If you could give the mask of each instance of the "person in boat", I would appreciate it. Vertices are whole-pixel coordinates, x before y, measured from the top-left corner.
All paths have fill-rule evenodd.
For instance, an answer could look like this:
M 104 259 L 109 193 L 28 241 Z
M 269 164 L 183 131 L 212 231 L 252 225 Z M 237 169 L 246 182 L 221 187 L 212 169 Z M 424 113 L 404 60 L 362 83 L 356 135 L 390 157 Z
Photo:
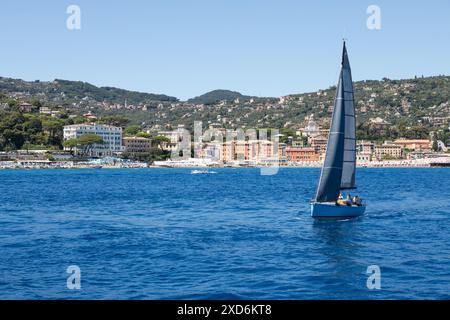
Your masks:
M 345 199 L 345 203 L 347 206 L 351 206 L 352 204 L 352 200 L 350 199 L 352 199 L 350 194 L 347 194 L 346 201 Z
M 352 203 L 357 206 L 361 206 L 362 204 L 361 198 L 358 196 L 354 196 L 352 200 Z
M 346 201 L 345 201 L 343 196 L 342 193 L 340 193 L 336 202 L 337 205 L 346 205 Z

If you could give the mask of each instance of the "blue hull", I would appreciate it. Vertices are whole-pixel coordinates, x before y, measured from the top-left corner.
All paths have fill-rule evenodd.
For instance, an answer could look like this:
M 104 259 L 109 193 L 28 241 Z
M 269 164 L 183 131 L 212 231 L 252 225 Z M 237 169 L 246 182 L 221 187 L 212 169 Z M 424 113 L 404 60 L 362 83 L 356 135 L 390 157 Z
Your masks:
M 333 203 L 311 203 L 311 216 L 315 218 L 351 218 L 358 217 L 363 215 L 365 211 L 366 206 L 343 206 L 345 205 L 338 206 Z

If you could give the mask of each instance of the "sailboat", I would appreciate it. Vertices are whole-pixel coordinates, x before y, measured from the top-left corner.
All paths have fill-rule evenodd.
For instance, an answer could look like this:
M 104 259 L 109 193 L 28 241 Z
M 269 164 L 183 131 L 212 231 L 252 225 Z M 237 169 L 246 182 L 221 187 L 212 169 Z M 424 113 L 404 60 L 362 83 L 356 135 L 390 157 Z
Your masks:
M 360 216 L 364 214 L 366 207 L 362 201 L 349 201 L 345 203 L 338 201 L 342 193 L 346 191 L 356 189 L 355 177 L 356 165 L 356 125 L 354 101 L 354 93 L 350 65 L 345 40 L 343 44 L 342 63 L 341 70 L 337 87 L 336 95 L 325 158 L 320 177 L 315 197 L 311 203 L 311 216 L 315 218 L 350 218 Z

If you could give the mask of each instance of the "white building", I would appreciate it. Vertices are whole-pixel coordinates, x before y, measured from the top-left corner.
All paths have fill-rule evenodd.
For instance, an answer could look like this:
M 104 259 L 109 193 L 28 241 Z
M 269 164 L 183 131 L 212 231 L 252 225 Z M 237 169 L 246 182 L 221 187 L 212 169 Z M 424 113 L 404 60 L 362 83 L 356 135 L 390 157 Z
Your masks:
M 39 112 L 41 114 L 49 115 L 53 117 L 57 117 L 60 112 L 56 110 L 52 110 L 52 109 L 46 106 L 42 106 L 44 107 L 40 107 Z
M 310 137 L 315 137 L 320 135 L 320 129 L 319 125 L 315 122 L 313 113 L 308 119 L 308 121 L 307 125 L 303 130 L 303 136 Z
M 79 137 L 85 134 L 95 134 L 103 138 L 103 144 L 95 144 L 90 151 L 89 156 L 98 157 L 112 156 L 117 153 L 123 151 L 122 142 L 122 128 L 108 125 L 98 124 L 78 124 L 72 125 L 64 126 L 64 140 L 74 139 Z M 76 148 L 72 150 L 77 154 L 77 150 Z M 65 148 L 65 150 L 69 150 L 69 148 Z
M 161 136 L 167 137 L 171 142 L 176 144 L 180 142 L 182 140 L 185 133 L 185 130 L 184 125 L 178 125 L 177 129 L 172 131 L 159 131 L 157 134 Z

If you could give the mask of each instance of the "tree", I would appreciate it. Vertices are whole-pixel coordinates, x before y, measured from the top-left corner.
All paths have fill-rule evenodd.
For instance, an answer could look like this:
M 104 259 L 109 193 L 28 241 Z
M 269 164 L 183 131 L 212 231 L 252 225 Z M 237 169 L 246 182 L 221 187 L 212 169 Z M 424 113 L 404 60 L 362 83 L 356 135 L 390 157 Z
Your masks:
M 80 138 L 75 138 L 67 140 L 63 142 L 64 147 L 69 148 L 72 155 L 74 150 L 72 149 L 77 148 L 81 157 L 84 157 L 88 155 L 92 149 L 96 144 L 102 144 L 103 140 L 101 136 L 94 134 L 84 134 L 79 137 Z
M 44 131 L 48 134 L 47 144 L 52 145 L 61 146 L 62 144 L 63 134 L 63 130 L 64 122 L 60 120 L 52 118 L 50 118 L 42 121 L 42 127 Z
M 172 141 L 168 138 L 164 136 L 155 136 L 152 140 L 152 144 L 153 146 L 157 146 L 159 149 L 163 149 L 163 146 L 166 144 L 171 142 Z
M 81 156 L 85 156 L 89 154 L 95 144 L 102 144 L 103 140 L 101 136 L 94 134 L 82 134 L 78 139 L 79 146 L 81 150 Z
M 7 149 L 17 150 L 21 149 L 25 141 L 25 138 L 23 134 L 24 133 L 19 130 L 15 129 L 8 129 L 4 130 L 3 135 L 6 145 Z
M 69 148 L 69 152 L 73 155 L 73 149 L 77 147 L 79 143 L 78 139 L 76 138 L 72 138 L 74 139 L 70 139 L 63 142 L 63 146 L 66 148 Z
M 151 135 L 145 132 L 139 132 L 135 135 L 138 137 L 149 138 L 151 137 Z
M 8 99 L 6 103 L 12 108 L 12 107 L 16 107 L 18 104 L 17 100 L 13 99 Z
M 125 128 L 124 133 L 125 135 L 132 136 L 136 135 L 140 130 L 141 129 L 139 125 L 130 125 Z
M 25 148 L 27 155 L 29 152 L 29 150 L 34 146 L 29 142 L 28 141 L 24 143 L 22 147 L 24 150 Z
M 98 122 L 101 123 L 115 126 L 124 128 L 130 121 L 131 120 L 126 117 L 121 115 L 112 115 L 114 116 L 109 116 L 101 117 Z
M 438 143 L 436 139 L 433 139 L 432 148 L 432 150 L 436 152 L 439 151 Z
M 123 152 L 120 156 L 121 158 L 134 160 L 138 161 L 142 161 L 146 162 L 151 163 L 155 161 L 162 161 L 166 160 L 171 157 L 169 156 L 172 154 L 168 151 L 164 151 L 156 147 L 152 147 L 149 151 L 150 152 L 141 153 L 137 153 L 133 154 L 128 152 Z
M 31 102 L 32 105 L 37 107 L 40 108 L 42 107 L 42 104 L 38 98 L 33 98 L 32 97 Z

